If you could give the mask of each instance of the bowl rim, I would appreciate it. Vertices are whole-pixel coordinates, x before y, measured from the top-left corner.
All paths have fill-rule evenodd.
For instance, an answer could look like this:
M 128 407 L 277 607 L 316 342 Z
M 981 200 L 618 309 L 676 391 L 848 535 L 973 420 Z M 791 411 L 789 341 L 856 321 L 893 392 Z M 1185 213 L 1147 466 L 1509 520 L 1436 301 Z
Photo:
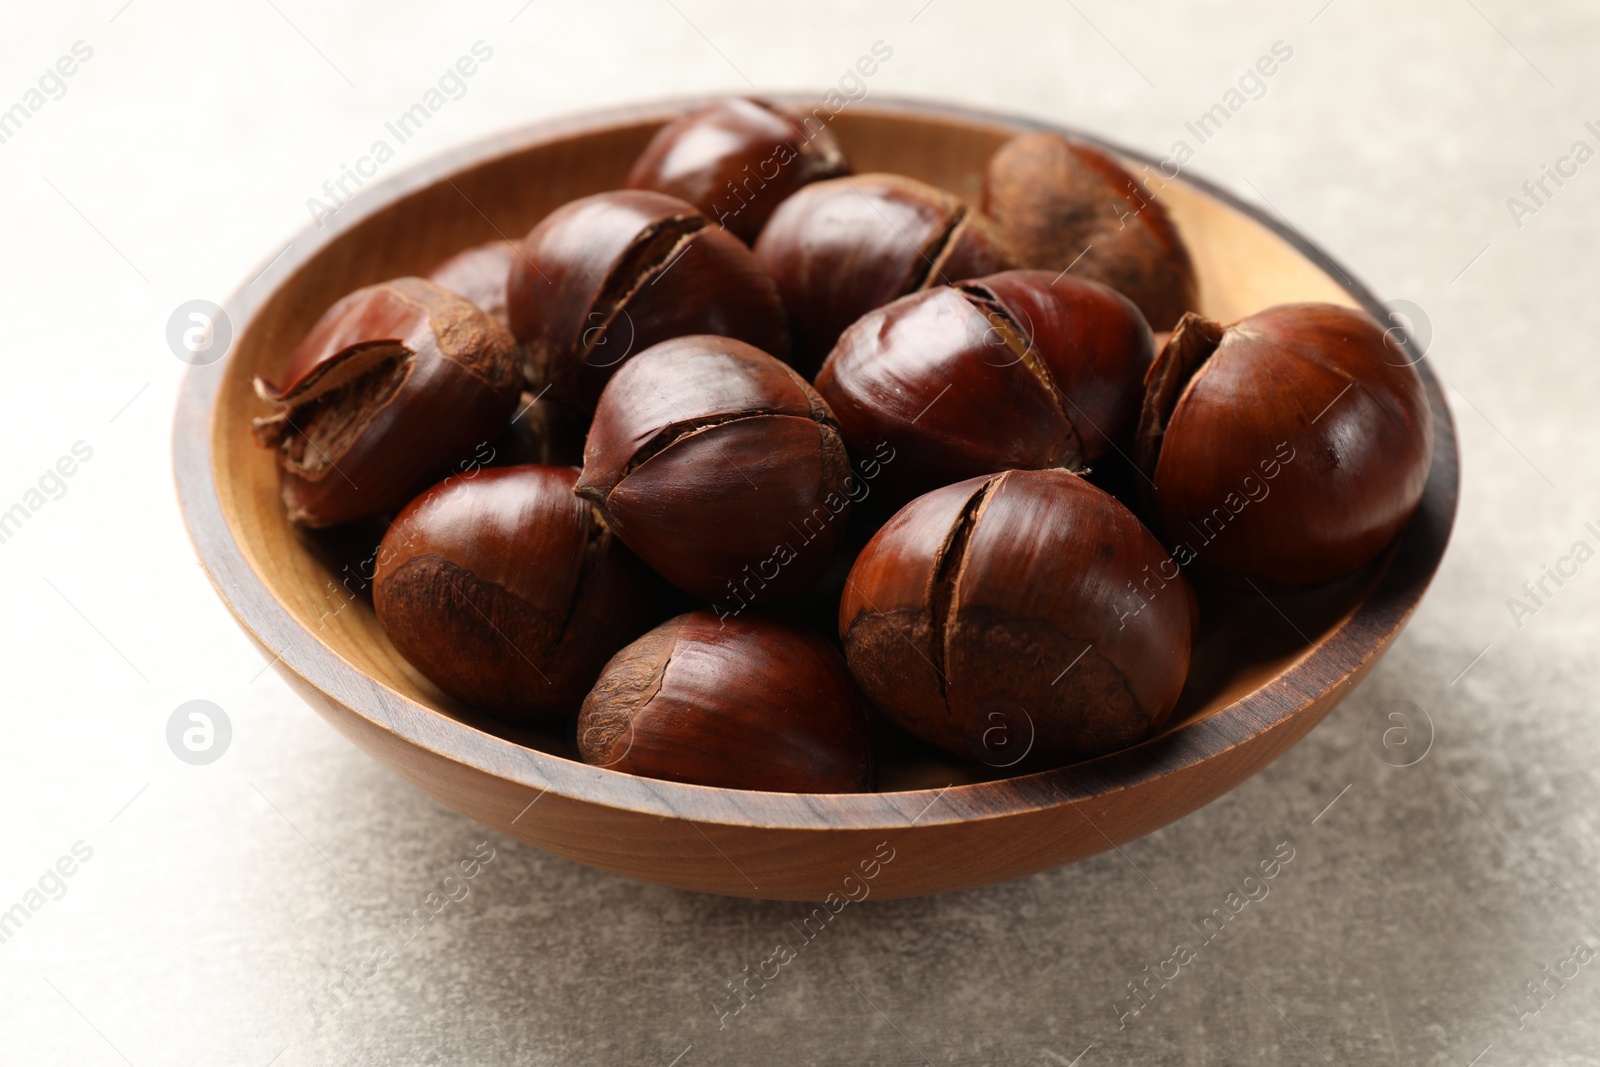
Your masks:
M 270 664 L 406 744 L 524 788 L 639 815 L 682 819 L 686 808 L 696 823 L 785 830 L 885 830 L 1001 818 L 1104 797 L 1174 773 L 1282 726 L 1364 669 L 1397 636 L 1436 574 L 1454 527 L 1459 492 L 1459 457 L 1454 424 L 1443 389 L 1423 356 L 1416 363 L 1434 416 L 1435 452 L 1422 507 L 1397 541 L 1411 565 L 1397 569 L 1392 553 L 1384 572 L 1353 611 L 1281 673 L 1227 706 L 1133 747 L 1089 761 L 1012 778 L 891 792 L 802 794 L 730 789 L 643 778 L 531 749 L 454 719 L 367 675 L 324 643 L 279 603 L 240 546 L 222 509 L 213 448 L 215 405 L 235 344 L 217 361 L 185 370 L 174 414 L 172 445 L 176 491 L 186 530 L 208 579 L 246 633 L 276 658 Z M 245 334 L 281 283 L 348 231 L 398 201 L 460 172 L 578 134 L 668 120 L 687 109 L 729 97 L 719 93 L 598 109 L 529 124 L 438 153 L 364 187 L 322 229 L 308 224 L 250 280 L 241 283 L 222 304 L 236 340 Z M 1159 159 L 1057 122 L 925 99 L 878 97 L 850 105 L 857 113 L 958 123 L 980 128 L 1057 132 L 1150 167 Z M 1308 259 L 1381 323 L 1389 312 L 1371 292 L 1284 216 L 1283 221 L 1186 169 L 1174 179 L 1252 219 Z M 813 102 L 815 94 L 760 93 L 761 98 L 789 104 Z M 269 640 L 270 633 L 292 634 L 293 640 Z

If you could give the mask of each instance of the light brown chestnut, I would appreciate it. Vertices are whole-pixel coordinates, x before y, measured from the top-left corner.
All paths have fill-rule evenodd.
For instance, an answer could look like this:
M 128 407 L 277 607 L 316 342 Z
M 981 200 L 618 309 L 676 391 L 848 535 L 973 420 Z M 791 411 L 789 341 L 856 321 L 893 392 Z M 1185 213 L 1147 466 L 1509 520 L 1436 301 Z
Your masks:
M 1430 470 L 1433 438 L 1431 411 L 1420 377 L 1401 347 L 1391 343 L 1382 326 L 1360 310 L 1328 304 L 1298 304 L 1273 307 L 1226 327 L 1196 315 L 1185 316 L 1150 371 L 1135 457 L 1145 476 L 1148 517 L 1185 566 L 1194 558 L 1225 571 L 1291 586 L 1326 582 L 1352 572 L 1378 555 L 1406 524 L 1419 504 Z
M 576 725 L 578 751 L 586 762 L 641 776 L 709 786 L 781 792 L 820 793 L 860 792 L 872 788 L 873 766 L 865 708 L 839 653 L 815 634 L 754 614 L 720 621 L 712 612 L 700 611 L 672 618 L 619 651 L 607 664 L 583 704 Z
M 283 497 L 291 522 L 317 527 L 393 514 L 424 487 L 445 474 L 453 462 L 496 439 L 514 411 L 521 384 L 511 336 L 504 327 L 467 300 L 420 278 L 403 278 L 355 291 L 332 306 L 291 353 L 280 386 L 257 377 L 255 391 L 277 408 L 275 414 L 254 420 L 253 433 L 259 445 L 276 451 Z
M 755 254 L 780 291 L 794 334 L 794 365 L 804 373 L 813 374 L 845 329 L 867 312 L 911 292 L 1018 266 L 995 226 L 952 194 L 908 177 L 886 174 L 867 174 L 814 183 L 800 190 L 779 205 L 755 244 Z
M 859 455 L 886 441 L 895 454 L 885 481 L 905 497 L 973 476 L 1015 468 L 1078 467 L 1097 461 L 1118 443 L 1126 445 L 1139 416 L 1144 375 L 1154 355 L 1151 331 L 1129 299 L 1100 284 L 1038 271 L 1009 271 L 916 293 L 868 313 L 844 333 L 816 379 L 816 388 L 837 417 L 849 448 Z
M 1009 471 L 946 486 L 916 499 L 889 520 L 857 557 L 840 606 L 839 627 L 850 669 L 869 701 L 902 728 L 950 752 L 998 767 L 1038 767 L 1094 757 L 1137 743 L 1164 723 L 1178 700 L 1188 669 L 1195 604 L 1184 577 L 1153 536 L 1115 499 L 1067 470 Z
M 1154 330 L 1170 330 L 1184 313 L 1198 308 L 1198 285 L 1190 255 L 1166 209 L 1147 186 L 1100 149 L 1047 131 L 1018 136 L 999 148 L 988 164 L 983 200 L 985 212 L 995 219 L 1025 267 L 1061 271 L 1106 284 L 1133 299 Z
M 801 592 L 825 571 L 849 520 L 851 465 L 828 406 L 795 370 L 749 345 L 727 338 L 704 335 L 666 341 L 634 357 L 616 373 L 602 395 L 587 438 L 579 493 L 597 505 L 616 534 L 663 577 L 691 594 L 718 602 L 720 611 L 737 612 L 753 604 L 763 607 Z
M 397 650 L 418 670 L 454 697 L 497 715 L 534 722 L 557 723 L 573 713 L 610 655 L 658 619 L 660 584 L 612 535 L 587 502 L 572 494 L 578 471 L 571 467 L 525 466 L 482 470 L 451 478 L 426 491 L 397 516 L 379 545 L 373 593 L 377 618 Z
M 832 132 L 814 117 L 798 115 L 763 100 L 741 98 L 719 101 L 694 110 L 663 126 L 638 158 L 624 183 L 626 188 L 653 190 L 686 200 L 747 244 L 754 240 L 777 205 L 803 185 L 850 173 L 848 162 Z
M 551 401 L 587 413 L 592 411 L 606 382 L 629 357 L 661 341 L 690 334 L 715 334 L 739 339 L 783 359 L 790 351 L 782 303 L 775 288 L 746 246 L 686 202 L 661 193 L 627 190 L 596 194 L 571 202 L 551 213 L 525 237 L 509 274 L 508 299 L 511 330 L 524 348 L 528 381 Z

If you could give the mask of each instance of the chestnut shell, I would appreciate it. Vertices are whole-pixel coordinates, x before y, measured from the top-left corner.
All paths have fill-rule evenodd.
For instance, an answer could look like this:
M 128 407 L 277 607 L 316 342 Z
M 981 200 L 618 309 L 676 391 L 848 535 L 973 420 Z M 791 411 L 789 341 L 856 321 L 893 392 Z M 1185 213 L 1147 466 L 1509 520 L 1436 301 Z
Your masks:
M 1181 692 L 1190 662 L 1194 601 L 1183 576 L 1152 535 L 1116 500 L 1069 471 L 1015 471 L 975 478 L 927 493 L 902 509 L 866 544 L 851 572 L 839 610 L 839 628 L 852 674 L 870 701 L 900 727 L 947 751 L 999 767 L 1040 767 L 1094 757 L 1136 743 L 1164 724 Z
M 621 650 L 611 659 L 583 704 L 577 722 L 577 747 L 586 762 L 637 775 L 715 787 L 803 793 L 859 792 L 872 788 L 873 768 L 866 709 L 838 651 L 814 633 L 754 614 L 722 621 L 706 610 L 672 618 Z

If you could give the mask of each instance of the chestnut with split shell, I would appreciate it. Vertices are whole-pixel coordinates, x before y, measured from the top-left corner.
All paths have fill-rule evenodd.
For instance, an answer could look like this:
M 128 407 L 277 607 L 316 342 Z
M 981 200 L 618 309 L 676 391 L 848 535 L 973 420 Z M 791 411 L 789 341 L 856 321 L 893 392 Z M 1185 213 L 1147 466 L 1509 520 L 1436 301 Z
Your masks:
M 820 365 L 844 330 L 868 311 L 914 291 L 1018 266 L 995 225 L 952 194 L 908 177 L 886 174 L 869 174 L 817 182 L 801 189 L 778 206 L 754 246 L 756 256 L 779 290 L 794 333 L 794 365 L 809 376 Z
M 512 336 L 500 324 L 469 301 L 419 278 L 402 278 L 353 292 L 330 307 L 291 354 L 280 386 L 257 377 L 255 391 L 277 408 L 274 414 L 255 420 L 252 427 L 257 443 L 276 452 L 283 498 L 291 521 L 313 528 L 393 514 L 455 461 L 497 437 L 514 411 L 521 385 Z
M 653 190 L 686 200 L 747 244 L 753 242 L 778 204 L 805 184 L 850 173 L 850 167 L 833 133 L 810 116 L 801 116 L 762 100 L 739 98 L 713 102 L 662 126 L 638 158 L 624 183 L 625 188 Z
M 1287 586 L 1319 584 L 1348 574 L 1375 558 L 1408 522 L 1420 502 L 1432 463 L 1433 419 L 1421 379 L 1405 352 L 1370 315 L 1333 304 L 1290 304 L 1270 308 L 1225 327 L 1196 315 L 1185 316 L 1150 370 L 1136 448 L 1148 518 L 1183 564 L 1194 558 L 1219 570 Z
M 578 473 L 571 467 L 522 466 L 481 470 L 444 481 L 425 492 L 399 514 L 379 545 L 373 593 L 376 616 L 392 643 L 411 664 L 450 695 L 497 715 L 533 722 L 557 723 L 573 713 L 610 655 L 656 621 L 662 586 L 615 538 L 589 504 L 571 492 Z
M 789 352 L 788 332 L 780 296 L 748 248 L 685 201 L 653 191 L 621 190 L 586 196 L 556 209 L 527 234 L 510 269 L 507 298 L 511 330 L 523 348 L 528 382 L 549 400 L 587 413 L 592 411 L 606 382 L 627 359 L 662 340 L 693 334 L 715 334 L 739 339 L 781 358 Z
M 886 440 L 897 456 L 888 473 L 904 497 L 977 475 L 1018 468 L 1079 467 L 1094 462 L 1131 435 L 1139 415 L 1145 373 L 1153 357 L 1152 333 L 1129 299 L 1099 284 L 1037 271 L 1008 271 L 910 295 L 868 313 L 842 336 L 816 379 L 816 388 L 836 415 L 848 445 L 859 454 Z
M 849 521 L 851 464 L 829 407 L 794 369 L 748 345 L 731 339 L 706 335 L 669 340 L 637 355 L 619 370 L 602 395 L 587 437 L 583 472 L 576 491 L 597 505 L 616 534 L 656 571 L 677 586 L 730 612 L 769 604 L 801 592 L 825 571 Z
M 577 747 L 585 762 L 632 774 L 708 786 L 781 792 L 822 793 L 859 792 L 872 787 L 873 765 L 865 707 L 839 652 L 817 635 L 753 613 L 725 621 L 709 611 L 698 611 L 669 620 L 616 653 L 583 703 L 576 725 Z
M 907 731 L 952 753 L 996 766 L 1035 768 L 1094 757 L 1135 744 L 1163 725 L 1176 703 L 1187 675 L 1194 622 L 1194 598 L 1176 564 L 1124 505 L 1072 472 L 1058 470 L 1008 471 L 950 485 L 919 497 L 896 514 L 869 542 L 854 563 L 839 610 L 839 630 L 852 674 L 871 703 Z

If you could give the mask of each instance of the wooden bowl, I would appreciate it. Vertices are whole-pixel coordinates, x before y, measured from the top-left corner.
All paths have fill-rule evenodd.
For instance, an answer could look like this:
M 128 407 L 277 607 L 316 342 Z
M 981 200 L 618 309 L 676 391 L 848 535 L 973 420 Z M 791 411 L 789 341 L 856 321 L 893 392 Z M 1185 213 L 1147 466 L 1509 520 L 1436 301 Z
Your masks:
M 309 229 L 226 305 L 235 338 L 223 361 L 188 372 L 175 416 L 174 453 L 181 507 L 200 558 L 225 602 L 287 680 L 335 727 L 417 787 L 483 824 L 584 864 L 668 885 L 746 897 L 821 901 L 829 894 L 898 897 L 961 889 L 1024 875 L 1091 855 L 1141 836 L 1204 805 L 1267 765 L 1320 721 L 1375 664 L 1411 614 L 1440 562 L 1456 510 L 1458 470 L 1454 426 L 1436 378 L 1421 364 L 1437 431 L 1433 465 L 1420 511 L 1390 551 L 1355 576 L 1310 595 L 1214 597 L 1182 701 L 1164 733 L 1135 748 L 1082 764 L 1021 777 L 963 765 L 898 735 L 882 739 L 880 793 L 861 795 L 801 795 L 716 789 L 640 778 L 576 762 L 563 737 L 509 730 L 449 700 L 397 656 L 367 602 L 346 597 L 326 549 L 285 522 L 272 456 L 252 443 L 248 420 L 266 409 L 249 387 L 254 374 L 274 372 L 327 305 L 352 289 L 395 276 L 425 273 L 456 250 L 497 237 L 519 237 L 547 212 L 572 198 L 617 186 L 653 131 L 686 104 L 669 104 L 537 125 L 437 158 L 371 187 L 320 229 Z M 1296 232 L 1202 181 L 1183 177 L 1161 192 L 1196 259 L 1205 313 L 1225 322 L 1282 302 L 1313 300 L 1359 306 L 1388 321 L 1378 301 Z M 986 159 L 1008 137 L 1038 123 L 910 103 L 851 105 L 832 124 L 858 171 L 903 172 L 975 200 Z M 1150 161 L 1108 145 L 1127 160 Z

